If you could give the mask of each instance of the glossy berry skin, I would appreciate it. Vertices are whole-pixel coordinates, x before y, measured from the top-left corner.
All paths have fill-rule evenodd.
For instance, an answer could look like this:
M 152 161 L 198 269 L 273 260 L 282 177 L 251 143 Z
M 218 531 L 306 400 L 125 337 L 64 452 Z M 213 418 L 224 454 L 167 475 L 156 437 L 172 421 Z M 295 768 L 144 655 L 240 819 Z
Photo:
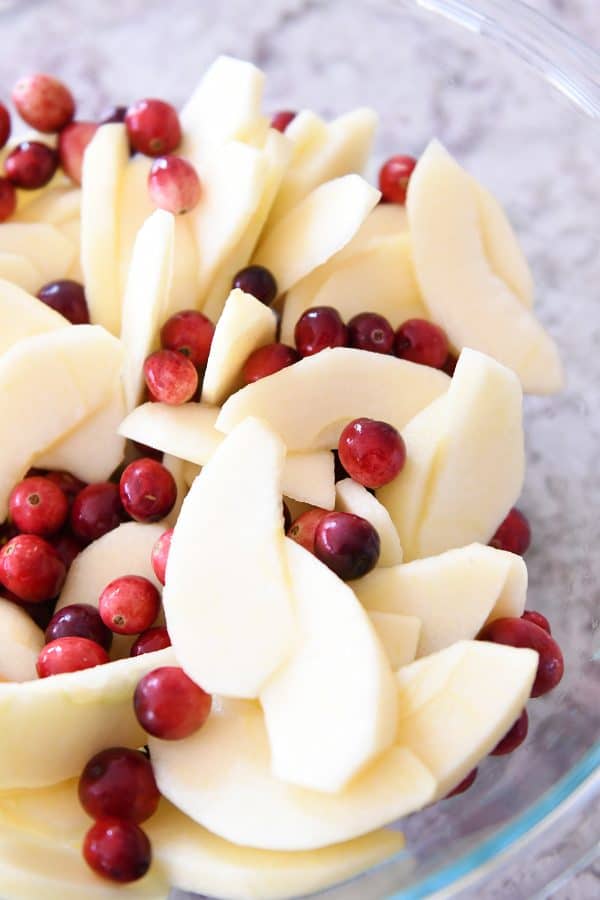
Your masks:
M 204 366 L 207 362 L 215 329 L 214 324 L 203 314 L 194 310 L 184 310 L 173 315 L 162 327 L 160 335 L 162 348 L 178 352 L 188 357 L 195 366 L 199 367 Z
M 11 181 L 6 178 L 0 177 L 0 223 L 8 220 L 15 210 L 17 205 L 17 196 L 15 188 Z
M 64 582 L 66 571 L 65 565 L 54 547 L 42 538 L 36 535 L 25 534 L 16 536 L 6 543 L 0 552 L 0 583 L 21 600 L 33 603 L 40 603 L 57 596 Z
M 36 665 L 38 677 L 42 678 L 91 668 L 110 662 L 106 650 L 94 641 L 81 637 L 70 636 L 57 639 L 45 645 L 40 652 Z
M 521 617 L 523 619 L 531 622 L 546 631 L 551 636 L 551 627 L 547 618 L 539 612 L 526 610 Z
M 83 548 L 82 544 L 67 530 L 63 530 L 57 534 L 52 536 L 48 540 L 57 551 L 68 572 L 74 560 L 79 554 Z
M 148 629 L 141 634 L 139 636 L 133 644 L 130 651 L 130 656 L 133 657 L 160 650 L 172 645 L 167 629 L 163 626 L 158 626 Z
M 151 763 L 144 753 L 124 747 L 114 747 L 102 751 L 93 756 L 86 765 L 80 777 L 78 791 L 81 804 L 87 813 L 96 820 L 108 817 L 113 817 L 139 824 L 150 818 L 156 811 L 160 798 Z
M 282 343 L 271 343 L 254 351 L 247 359 L 243 366 L 242 375 L 245 384 L 249 384 L 275 373 L 299 360 L 300 356 L 294 348 Z
M 155 522 L 165 517 L 172 509 L 176 500 L 177 490 L 172 474 L 158 461 L 144 457 L 130 463 L 121 475 L 120 484 L 120 493 L 122 505 L 127 513 L 135 520 L 141 522 Z
M 151 845 L 144 831 L 136 824 L 127 820 L 112 818 L 104 818 L 97 821 L 89 830 L 84 838 L 83 854 L 88 866 L 97 874 L 108 880 L 119 883 L 129 883 L 141 879 L 149 870 L 152 859 Z
M 2 103 L 0 103 L 0 149 L 6 145 L 11 132 L 11 121 L 10 114 L 6 106 Z
M 111 482 L 99 482 L 87 486 L 76 495 L 72 505 L 70 520 L 71 528 L 75 536 L 84 543 L 90 543 L 117 527 L 124 518 L 119 492 L 119 487 Z
M 110 651 L 114 633 L 103 623 L 98 609 L 90 604 L 73 604 L 64 607 L 54 613 L 45 631 L 46 644 L 64 637 L 82 637 L 99 644 L 106 652 Z
M 172 153 L 178 146 L 181 140 L 181 129 L 177 112 L 170 104 L 158 99 L 143 99 L 129 106 L 124 119 L 131 146 L 136 150 L 150 157 L 157 157 Z
M 74 325 L 89 324 L 90 320 L 89 311 L 83 286 L 81 283 L 68 279 L 62 279 L 47 283 L 41 287 L 37 294 L 38 299 L 59 313 Z
M 528 715 L 525 708 L 519 717 L 506 734 L 491 752 L 490 755 L 497 756 L 506 755 L 511 753 L 521 745 L 525 741 L 528 731 Z
M 379 314 L 366 312 L 354 316 L 348 324 L 348 334 L 349 346 L 362 350 L 386 354 L 392 354 L 394 347 L 395 333 L 387 319 Z
M 314 554 L 343 580 L 348 581 L 361 577 L 373 569 L 377 563 L 380 553 L 380 539 L 378 533 L 366 519 L 355 515 L 341 512 L 331 512 L 324 516 L 318 524 L 315 531 Z
M 47 184 L 53 177 L 58 166 L 58 156 L 55 150 L 40 142 L 26 140 L 17 145 L 9 154 L 4 161 L 5 174 L 15 187 L 30 190 L 41 188 Z
M 99 127 L 97 123 L 86 121 L 79 121 L 68 124 L 59 134 L 57 147 L 60 164 L 63 170 L 77 185 L 81 185 L 83 160 L 84 153 Z
M 416 165 L 416 161 L 413 157 L 402 155 L 397 155 L 388 159 L 382 166 L 379 173 L 379 186 L 384 202 L 405 204 L 407 189 L 410 177 Z
M 126 575 L 113 580 L 105 587 L 100 596 L 98 608 L 103 623 L 114 632 L 118 634 L 129 635 L 137 634 L 149 628 L 154 622 L 158 614 L 160 606 L 160 594 L 152 583 L 146 578 L 136 575 Z
M 490 546 L 500 549 L 509 551 L 522 556 L 529 548 L 531 541 L 531 531 L 529 523 L 527 519 L 521 511 L 514 506 L 509 512 L 490 541 Z
M 19 79 L 12 90 L 12 100 L 21 118 L 34 129 L 44 133 L 58 132 L 70 122 L 75 112 L 75 105 L 73 97 L 68 88 L 59 80 L 49 75 L 41 73 L 36 73 Z
M 166 581 L 166 569 L 173 533 L 173 527 L 163 532 L 154 544 L 151 555 L 151 562 L 153 570 L 160 583 L 164 585 Z
M 446 799 L 456 796 L 465 792 L 469 789 L 476 780 L 478 769 L 474 768 L 453 790 L 446 795 Z
M 348 331 L 339 314 L 333 307 L 322 306 L 312 308 L 303 313 L 296 324 L 294 335 L 296 347 L 302 357 L 313 355 L 327 348 L 347 346 L 348 342 Z
M 148 356 L 144 363 L 144 375 L 147 387 L 153 399 L 174 406 L 182 405 L 192 399 L 198 387 L 198 374 L 195 366 L 188 357 L 176 351 L 163 349 L 155 352 Z
M 539 658 L 537 672 L 531 692 L 531 697 L 536 697 L 544 695 L 556 687 L 562 678 L 564 671 L 564 661 L 560 648 L 551 635 L 534 623 L 520 618 L 512 618 L 508 617 L 493 621 L 480 632 L 479 639 L 521 648 L 529 648 L 538 652 Z
M 315 536 L 317 527 L 323 518 L 329 513 L 325 510 L 317 507 L 306 511 L 293 521 L 287 532 L 288 537 L 312 553 L 315 551 Z
M 234 277 L 232 284 L 232 289 L 239 289 L 253 296 L 269 307 L 277 297 L 278 289 L 276 281 L 272 273 L 265 267 L 258 265 L 253 265 L 240 270 Z
M 184 158 L 173 155 L 156 158 L 150 170 L 148 178 L 148 188 L 150 197 L 154 205 L 175 215 L 183 214 L 194 208 L 201 199 L 201 183 L 194 166 Z
M 272 117 L 270 124 L 271 127 L 283 133 L 289 124 L 293 121 L 297 114 L 295 111 L 286 110 L 282 110 L 275 113 Z
M 445 365 L 448 355 L 448 340 L 444 331 L 436 325 L 423 319 L 412 319 L 403 323 L 396 332 L 394 349 L 397 357 L 408 361 L 441 369 Z
M 24 479 L 13 488 L 9 500 L 9 510 L 10 518 L 21 533 L 35 534 L 45 537 L 55 534 L 61 529 L 67 518 L 69 509 L 67 496 L 56 484 L 42 476 L 32 476 Z
M 406 448 L 403 438 L 391 424 L 366 418 L 359 418 L 350 422 L 343 430 L 338 443 L 338 452 L 341 464 L 350 476 L 365 487 L 376 489 L 392 481 L 402 469 L 406 460 Z
M 143 677 L 138 684 L 134 696 L 134 709 L 142 728 L 155 737 L 165 740 L 176 740 L 185 738 L 196 732 L 204 723 L 210 713 L 213 698 L 196 684 L 179 667 L 167 666 L 155 669 Z
M 51 481 L 59 487 L 65 494 L 71 503 L 76 495 L 88 485 L 72 474 L 64 471 L 55 470 L 46 472 L 43 477 Z

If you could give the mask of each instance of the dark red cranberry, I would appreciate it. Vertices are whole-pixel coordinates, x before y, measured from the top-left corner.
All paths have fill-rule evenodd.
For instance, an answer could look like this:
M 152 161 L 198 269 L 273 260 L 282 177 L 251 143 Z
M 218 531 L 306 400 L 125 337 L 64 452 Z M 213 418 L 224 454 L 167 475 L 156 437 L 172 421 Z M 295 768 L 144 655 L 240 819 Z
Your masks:
M 291 526 L 292 522 L 292 518 L 290 510 L 287 504 L 283 500 L 282 502 L 283 522 L 284 532 L 288 533 L 287 532 Z
M 56 484 L 42 476 L 32 476 L 24 479 L 13 488 L 9 500 L 9 511 L 11 519 L 21 533 L 35 534 L 45 537 L 55 534 L 61 529 L 65 522 L 68 514 L 68 501 L 66 496 Z
M 197 367 L 204 366 L 207 362 L 215 329 L 214 325 L 203 313 L 193 310 L 185 310 L 172 315 L 162 328 L 160 336 L 162 348 L 181 353 L 188 357 Z
M 172 474 L 160 463 L 153 459 L 141 458 L 130 463 L 126 468 L 121 476 L 120 483 L 120 491 L 121 501 L 126 512 L 134 519 L 141 522 L 153 522 L 158 521 L 168 515 L 175 503 L 177 495 L 177 488 Z
M 103 114 L 99 121 L 99 125 L 108 124 L 117 124 L 124 123 L 128 108 L 122 105 L 120 106 L 116 106 L 109 109 Z
M 56 602 L 56 597 L 40 603 L 29 603 L 21 601 L 13 595 L 6 599 L 11 599 L 23 608 L 42 631 L 45 631 L 54 613 Z
M 6 543 L 0 552 L 0 583 L 21 600 L 33 603 L 42 602 L 57 596 L 64 582 L 66 574 L 65 566 L 56 550 L 46 541 L 37 535 L 23 534 L 15 537 Z
M 166 627 L 162 626 L 157 626 L 145 630 L 136 640 L 131 647 L 130 654 L 131 657 L 137 656 L 164 649 L 172 644 Z
M 272 115 L 270 126 L 273 128 L 284 133 L 288 125 L 293 121 L 297 114 L 295 111 L 285 110 L 281 110 Z
M 104 818 L 97 821 L 87 832 L 83 847 L 84 858 L 91 869 L 99 875 L 109 880 L 120 883 L 129 883 L 140 879 L 149 871 L 152 858 L 151 845 L 146 835 L 136 823 L 121 819 Z
M 154 622 L 158 614 L 160 606 L 160 594 L 152 583 L 146 578 L 136 575 L 126 575 L 113 580 L 103 590 L 99 599 L 99 610 L 102 620 L 107 627 L 117 634 L 130 635 L 137 634 L 149 628 Z
M 559 646 L 553 638 L 542 628 L 530 621 L 524 619 L 508 617 L 496 620 L 485 626 L 478 639 L 520 648 L 529 648 L 535 650 L 539 655 L 539 659 L 536 677 L 531 692 L 531 697 L 537 697 L 547 693 L 556 687 L 561 680 L 564 672 L 564 660 Z
M 154 205 L 175 215 L 181 215 L 194 208 L 200 200 L 202 191 L 201 183 L 196 170 L 190 162 L 182 157 L 172 155 L 168 155 L 156 159 L 151 168 L 148 178 L 148 188 L 150 197 Z
M 65 566 L 68 572 L 73 562 L 77 557 L 83 548 L 83 546 L 68 530 L 64 530 L 59 533 L 47 539 L 57 551 Z
M 58 142 L 58 150 L 59 160 L 64 172 L 77 184 L 81 186 L 82 178 L 83 157 L 86 149 L 95 135 L 99 125 L 93 122 L 72 122 L 60 131 Z
M 454 789 L 447 794 L 445 799 L 464 793 L 469 789 L 476 780 L 478 769 L 474 768 Z
M 156 669 L 144 676 L 139 682 L 134 695 L 134 708 L 141 727 L 150 734 L 164 740 L 176 740 L 186 738 L 198 730 L 204 723 L 210 713 L 213 698 L 196 684 L 178 667 L 168 666 Z
M 453 377 L 458 361 L 458 359 L 453 353 L 448 353 L 448 355 L 442 367 L 441 367 L 444 372 L 451 377 Z
M 150 157 L 157 157 L 172 153 L 178 146 L 181 140 L 181 128 L 177 112 L 170 104 L 158 99 L 143 99 L 128 107 L 125 117 L 125 122 L 131 146 L 136 150 Z
M 11 181 L 6 178 L 0 177 L 0 223 L 8 220 L 15 210 L 17 205 L 17 196 L 15 188 Z
M 406 447 L 400 434 L 393 426 L 387 423 L 366 418 L 352 420 L 343 430 L 338 443 L 339 458 L 344 468 L 353 479 L 366 487 L 375 489 L 391 482 L 403 468 L 406 458 Z
M 111 649 L 113 638 L 113 632 L 103 623 L 98 609 L 90 604 L 72 604 L 62 608 L 54 613 L 45 631 L 46 644 L 64 637 L 81 637 L 97 643 L 107 652 Z
M 519 717 L 513 725 L 492 751 L 490 755 L 500 756 L 510 754 L 524 742 L 527 736 L 528 730 L 528 715 L 525 708 Z
M 93 756 L 86 765 L 80 778 L 78 791 L 81 804 L 87 813 L 96 820 L 107 817 L 113 817 L 139 824 L 150 818 L 157 810 L 160 798 L 151 763 L 144 753 L 137 750 L 121 747 L 115 747 L 102 751 Z
M 402 155 L 397 155 L 388 159 L 382 166 L 379 173 L 379 188 L 385 201 L 392 203 L 405 204 L 407 189 L 410 177 L 416 165 L 416 161 L 413 157 Z
M 16 146 L 5 159 L 4 168 L 7 177 L 15 187 L 32 190 L 43 187 L 51 180 L 55 173 L 58 165 L 58 156 L 55 150 L 40 142 L 26 140 Z
M 294 333 L 295 343 L 299 353 L 304 357 L 315 354 L 327 348 L 347 346 L 348 340 L 348 331 L 339 314 L 333 307 L 323 306 L 312 308 L 303 313 L 296 324 Z
M 400 358 L 416 363 L 436 368 L 443 368 L 448 356 L 448 340 L 444 331 L 436 325 L 423 319 L 412 319 L 403 323 L 397 331 L 395 339 L 395 354 Z
M 92 668 L 109 662 L 108 654 L 99 644 L 86 638 L 71 636 L 57 639 L 45 645 L 40 652 L 36 665 L 37 675 L 41 678 Z
M 155 543 L 152 550 L 151 559 L 152 567 L 155 574 L 160 583 L 164 585 L 166 581 L 166 569 L 173 533 L 173 527 L 162 533 Z
M 252 265 L 239 271 L 235 276 L 232 283 L 233 289 L 239 289 L 251 295 L 269 307 L 275 299 L 278 291 L 276 280 L 272 273 L 265 267 L 258 265 Z
M 176 406 L 184 404 L 192 399 L 198 387 L 198 374 L 195 366 L 190 359 L 183 354 L 172 350 L 161 349 L 148 356 L 144 363 L 144 375 L 147 387 L 153 398 L 157 401 Z
M 83 286 L 78 282 L 68 279 L 64 279 L 48 283 L 39 290 L 37 295 L 39 299 L 62 315 L 74 325 L 89 324 L 90 320 L 88 307 Z
M 71 511 L 70 523 L 72 531 L 78 539 L 85 543 L 89 543 L 101 537 L 118 526 L 124 518 L 124 514 L 119 495 L 119 486 L 109 482 L 99 482 L 87 486 L 76 495 Z
M 6 106 L 2 103 L 0 103 L 0 149 L 6 145 L 11 132 L 11 121 L 10 114 Z
M 539 612 L 526 610 L 522 615 L 521 618 L 531 622 L 544 630 L 551 635 L 551 627 L 547 618 Z
M 315 555 L 342 579 L 347 581 L 362 577 L 376 566 L 380 552 L 380 538 L 373 526 L 364 518 L 351 514 L 340 512 L 331 512 L 324 516 L 316 527 L 314 547 Z
M 315 536 L 317 527 L 324 517 L 329 513 L 325 510 L 317 507 L 306 511 L 293 521 L 291 525 L 287 530 L 287 536 L 314 554 L 315 546 Z
M 275 373 L 299 361 L 300 356 L 295 349 L 282 343 L 272 343 L 257 349 L 249 356 L 244 364 L 242 373 L 245 384 L 249 384 Z
M 55 470 L 46 472 L 44 476 L 47 480 L 51 481 L 61 489 L 71 503 L 77 494 L 87 486 L 85 482 L 82 481 L 75 476 L 68 472 Z
M 530 545 L 531 539 L 531 531 L 529 523 L 524 514 L 514 506 L 509 512 L 490 541 L 490 545 L 498 549 L 509 551 L 519 555 L 524 555 Z
M 379 314 L 366 312 L 354 316 L 348 324 L 348 332 L 349 346 L 366 351 L 388 354 L 393 353 L 395 334 L 387 319 Z
M 59 80 L 49 75 L 41 73 L 36 73 L 19 79 L 12 90 L 12 100 L 20 116 L 25 122 L 38 131 L 46 133 L 58 132 L 68 124 L 74 116 L 75 106 L 73 96 L 67 87 Z

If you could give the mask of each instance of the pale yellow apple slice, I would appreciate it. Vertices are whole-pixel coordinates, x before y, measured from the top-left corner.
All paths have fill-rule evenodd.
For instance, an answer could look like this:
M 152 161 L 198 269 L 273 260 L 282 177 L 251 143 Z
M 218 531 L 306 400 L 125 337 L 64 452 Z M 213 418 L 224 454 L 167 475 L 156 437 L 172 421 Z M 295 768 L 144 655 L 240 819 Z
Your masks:
M 44 283 L 44 278 L 28 257 L 23 254 L 19 253 L 0 252 L 0 278 L 11 283 L 25 291 L 31 294 L 35 294 Z
M 339 792 L 376 757 L 392 745 L 396 724 L 396 693 L 391 667 L 371 622 L 350 588 L 312 554 L 290 539 L 285 538 L 285 551 L 295 602 L 297 636 L 292 654 L 262 688 L 260 695 L 271 752 L 272 774 L 289 784 L 329 793 Z M 322 740 L 316 741 L 314 735 L 322 735 Z
M 184 461 L 175 456 L 168 454 L 163 454 L 162 463 L 171 474 L 175 482 L 176 488 L 176 500 L 174 506 L 165 518 L 165 523 L 169 526 L 173 526 L 177 520 L 187 491 L 187 486 L 184 476 Z
M 350 478 L 346 478 L 338 482 L 335 487 L 336 497 L 335 505 L 337 510 L 359 516 L 370 522 L 379 534 L 381 545 L 378 566 L 384 567 L 397 565 L 402 562 L 402 549 L 397 531 L 386 508 L 364 487 Z
M 493 194 L 482 185 L 473 180 L 476 191 L 476 196 L 480 219 L 481 235 L 486 256 L 494 273 L 507 284 L 519 301 L 526 307 L 532 307 L 534 298 L 534 286 L 532 274 L 525 256 L 504 210 Z
M 331 510 L 335 505 L 335 464 L 333 454 L 329 451 L 314 451 L 303 453 L 293 453 L 286 456 L 282 478 L 282 492 L 288 497 L 315 506 Z
M 395 670 L 414 661 L 417 654 L 421 624 L 420 618 L 410 615 L 401 615 L 389 612 L 374 611 L 369 611 L 369 617 L 387 656 L 390 666 Z
M 0 253 L 6 253 L 22 255 L 28 258 L 42 277 L 42 284 L 57 279 L 65 277 L 75 256 L 75 247 L 61 232 L 57 226 L 43 223 L 35 223 L 5 222 L 0 230 Z
M 307 154 L 313 152 L 319 147 L 323 146 L 327 138 L 327 126 L 323 119 L 309 109 L 299 111 L 286 128 L 285 133 L 292 146 L 292 165 L 296 167 L 301 158 Z
M 0 681 L 17 682 L 23 682 L 37 678 L 36 663 L 38 655 L 45 643 L 44 635 L 40 628 L 36 625 L 26 611 L 10 601 L 0 597 Z
M 52 331 L 69 326 L 68 320 L 38 299 L 16 285 L 0 278 L 0 355 L 23 338 Z
M 198 263 L 196 246 L 190 223 L 189 217 L 185 215 L 175 217 L 173 264 L 173 269 L 168 301 L 168 307 L 165 320 L 177 312 L 194 307 L 197 294 Z
M 70 220 L 79 218 L 81 202 L 81 190 L 73 186 L 57 185 L 41 193 L 26 206 L 17 211 L 11 221 L 21 222 L 42 223 L 56 225 L 60 225 Z
M 125 173 L 129 163 L 129 146 L 124 124 L 113 123 L 100 126 L 84 153 L 82 176 L 81 212 L 81 260 L 85 283 L 86 295 L 92 321 L 104 326 L 115 335 L 120 334 L 121 318 L 120 262 L 120 197 Z
M 353 583 L 354 591 L 366 609 L 419 617 L 422 625 L 418 647 L 417 656 L 425 656 L 449 646 L 457 641 L 475 638 L 485 623 L 501 617 L 520 617 L 524 610 L 527 590 L 527 571 L 524 561 L 517 555 L 479 544 L 474 544 L 401 565 L 378 569 Z
M 208 404 L 219 405 L 235 390 L 240 386 L 242 368 L 249 355 L 256 349 L 274 341 L 277 324 L 276 316 L 272 310 L 253 296 L 235 288 L 229 295 L 217 323 L 204 376 L 202 390 L 202 401 Z
M 57 226 L 62 234 L 72 243 L 75 252 L 73 260 L 69 269 L 66 274 L 67 278 L 77 281 L 82 284 L 84 283 L 84 277 L 83 270 L 81 266 L 81 223 L 79 219 L 73 219 Z
M 363 223 L 353 239 L 342 252 L 349 254 L 368 245 L 371 241 L 386 237 L 392 237 L 408 232 L 408 220 L 405 206 L 391 203 L 380 203 L 372 210 Z
M 433 774 L 437 782 L 435 799 L 443 797 L 465 777 L 496 745 L 517 719 L 529 698 L 538 663 L 538 655 L 535 651 L 478 641 L 463 641 L 402 668 L 396 673 L 399 689 L 399 725 L 397 735 L 397 745 L 410 749 Z
M 223 406 L 216 423 L 218 430 L 229 432 L 247 416 L 263 418 L 280 434 L 289 451 L 336 448 L 342 429 L 355 417 L 368 417 L 388 422 L 400 430 L 422 409 L 447 390 L 451 380 L 441 371 L 384 355 L 346 348 L 336 348 L 322 351 L 274 374 L 247 386 L 232 396 Z
M 469 175 L 456 163 L 438 141 L 432 141 L 420 159 L 410 179 L 407 197 L 407 205 L 417 278 L 426 304 L 433 319 L 446 330 L 453 345 L 459 348 L 467 346 L 489 354 L 519 374 L 525 392 L 546 394 L 555 392 L 562 386 L 563 376 L 556 346 L 531 313 L 516 296 L 508 281 L 497 273 L 499 253 L 494 250 L 491 261 L 486 254 L 486 243 L 482 233 L 477 192 Z M 501 262 L 503 269 L 509 257 L 507 253 Z M 517 265 L 516 279 L 523 276 Z
M 238 427 L 219 447 L 193 484 L 183 504 L 172 538 L 163 602 L 167 625 L 178 661 L 189 676 L 209 692 L 253 698 L 290 653 L 294 630 L 292 599 L 287 576 L 282 525 L 281 482 L 285 453 L 283 442 L 264 424 L 251 418 Z
M 155 209 L 148 191 L 148 178 L 153 160 L 141 154 L 137 154 L 128 160 L 122 173 L 117 201 L 118 207 L 118 245 L 117 250 L 119 289 L 122 296 L 125 291 L 137 235 L 144 222 L 150 217 Z

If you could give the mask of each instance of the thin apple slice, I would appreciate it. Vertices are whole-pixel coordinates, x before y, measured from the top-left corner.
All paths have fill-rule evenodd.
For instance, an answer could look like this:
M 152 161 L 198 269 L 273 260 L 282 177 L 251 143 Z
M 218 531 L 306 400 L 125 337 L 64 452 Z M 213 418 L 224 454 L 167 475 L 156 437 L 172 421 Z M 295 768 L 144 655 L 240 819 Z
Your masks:
M 12 218 L 12 221 L 50 224 L 55 225 L 60 225 L 70 220 L 79 218 L 81 202 L 81 190 L 73 186 L 57 185 L 41 193 L 26 206 L 18 210 Z
M 415 616 L 375 611 L 369 611 L 369 618 L 381 642 L 391 667 L 395 670 L 414 661 L 416 657 L 421 627 L 421 620 Z
M 75 250 L 72 244 L 55 225 L 40 223 L 5 222 L 0 230 L 0 253 L 6 253 L 22 255 L 29 259 L 42 277 L 42 283 L 65 277 L 75 256 Z
M 141 154 L 137 154 L 128 159 L 121 176 L 117 201 L 119 225 L 117 253 L 119 288 L 122 296 L 125 291 L 136 237 L 143 224 L 152 214 L 155 209 L 148 191 L 148 177 L 153 160 Z
M 280 434 L 289 451 L 328 449 L 336 449 L 341 430 L 354 418 L 364 416 L 388 422 L 400 430 L 422 409 L 447 390 L 451 380 L 441 371 L 380 354 L 345 348 L 325 350 L 245 387 L 232 396 L 223 406 L 216 423 L 218 430 L 229 432 L 247 416 L 256 416 L 265 420 Z
M 187 486 L 184 476 L 184 470 L 185 462 L 177 457 L 169 454 L 163 454 L 162 464 L 172 474 L 176 487 L 176 500 L 174 506 L 165 518 L 165 523 L 169 526 L 173 526 L 177 520 L 187 491 Z
M 463 779 L 496 745 L 517 719 L 529 698 L 538 663 L 538 655 L 535 651 L 478 641 L 462 641 L 446 649 L 401 668 L 396 674 L 399 688 L 399 721 L 397 744 L 412 751 L 437 779 L 436 799 L 443 797 Z
M 23 682 L 37 678 L 36 663 L 38 655 L 45 643 L 44 635 L 40 628 L 36 625 L 26 611 L 10 601 L 0 597 L 0 681 L 17 682 Z
M 0 278 L 0 355 L 23 338 L 52 331 L 69 325 L 68 320 L 38 299 L 16 285 Z
M 73 260 L 69 269 L 66 274 L 67 278 L 78 281 L 82 284 L 84 283 L 84 277 L 83 270 L 81 266 L 81 223 L 79 219 L 73 219 L 57 226 L 63 236 L 67 238 L 72 244 L 75 252 Z
M 527 307 L 532 307 L 534 298 L 534 284 L 532 274 L 525 256 L 505 212 L 498 201 L 490 191 L 474 180 L 480 219 L 481 235 L 486 256 L 495 274 L 506 283 L 520 302 Z
M 333 455 L 330 451 L 313 451 L 304 453 L 293 453 L 286 456 L 282 478 L 282 490 L 284 495 L 295 500 L 325 509 L 332 510 L 335 505 L 335 463 Z
M 169 294 L 168 307 L 165 319 L 182 310 L 193 308 L 197 292 L 197 280 L 198 266 L 196 245 L 188 216 L 182 215 L 175 218 L 173 262 L 173 269 Z
M 385 567 L 394 566 L 402 562 L 402 549 L 397 531 L 386 508 L 364 487 L 349 477 L 338 482 L 335 486 L 336 499 L 335 504 L 337 510 L 363 517 L 373 525 L 380 537 L 381 546 L 378 566 Z
M 394 237 L 408 232 L 408 220 L 405 206 L 397 204 L 379 203 L 367 217 L 353 239 L 343 252 L 351 253 L 368 245 L 371 241 L 386 237 Z
M 187 674 L 207 691 L 231 696 L 256 697 L 269 676 L 281 665 L 290 652 L 294 629 L 292 602 L 287 576 L 282 525 L 281 482 L 286 447 L 264 423 L 251 419 L 240 425 L 220 446 L 194 482 L 184 502 L 172 539 L 163 603 L 168 629 L 177 658 Z
M 317 147 L 322 147 L 327 139 L 327 126 L 323 119 L 309 109 L 299 111 L 285 129 L 286 136 L 292 145 L 292 154 L 291 163 L 295 168 L 303 156 L 315 151 Z
M 19 253 L 0 252 L 0 278 L 15 285 L 30 294 L 34 294 L 44 284 L 44 278 L 28 257 L 23 254 Z

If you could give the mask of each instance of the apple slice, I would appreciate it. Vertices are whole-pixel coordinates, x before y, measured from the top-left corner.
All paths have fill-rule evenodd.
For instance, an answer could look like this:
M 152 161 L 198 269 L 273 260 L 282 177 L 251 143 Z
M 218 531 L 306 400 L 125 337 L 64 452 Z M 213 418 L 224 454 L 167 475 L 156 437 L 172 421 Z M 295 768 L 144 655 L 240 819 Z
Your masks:
M 520 617 L 524 610 L 527 590 L 527 569 L 523 560 L 517 555 L 479 544 L 474 544 L 405 564 L 376 570 L 353 583 L 354 591 L 366 609 L 418 617 L 422 625 L 417 653 L 419 657 L 433 653 L 451 645 L 457 641 L 475 638 L 486 622 L 505 617 Z
M 38 223 L 5 222 L 0 230 L 0 253 L 23 255 L 30 261 L 43 278 L 38 288 L 48 281 L 65 277 L 75 256 L 75 250 L 72 244 L 55 225 Z
M 264 424 L 252 418 L 239 426 L 220 446 L 194 482 L 184 502 L 172 539 L 163 602 L 168 629 L 177 658 L 189 677 L 209 692 L 233 696 L 256 697 L 269 676 L 282 664 L 290 652 L 294 629 L 292 602 L 287 576 L 282 526 L 281 479 L 285 455 L 284 443 Z
M 335 486 L 336 499 L 335 504 L 337 510 L 359 516 L 370 522 L 379 534 L 381 545 L 378 566 L 384 567 L 397 565 L 402 562 L 402 548 L 398 534 L 387 510 L 367 489 L 349 477 L 338 482 Z
M 60 225 L 70 220 L 80 218 L 81 192 L 77 187 L 62 185 L 57 185 L 41 193 L 26 206 L 18 210 L 11 219 L 15 222 L 41 223 L 55 225 Z
M 369 617 L 387 656 L 390 666 L 395 670 L 414 661 L 417 654 L 421 625 L 421 621 L 416 616 L 376 611 L 369 611 Z
M 52 331 L 69 325 L 68 320 L 48 306 L 16 285 L 0 278 L 0 355 L 23 338 Z
M 416 755 L 437 780 L 436 800 L 443 797 L 463 779 L 496 745 L 517 719 L 529 698 L 538 663 L 538 655 L 535 651 L 478 641 L 462 641 L 446 649 L 401 668 L 396 674 L 399 688 L 399 724 L 396 742 Z
M 441 371 L 380 354 L 345 348 L 325 350 L 245 387 L 232 396 L 223 406 L 216 423 L 218 430 L 229 432 L 247 416 L 256 416 L 265 420 L 280 434 L 289 451 L 325 449 L 336 448 L 342 429 L 354 418 L 364 416 L 388 422 L 400 431 L 413 416 L 447 390 L 451 380 Z
M 292 146 L 292 154 L 291 163 L 294 168 L 298 165 L 299 161 L 308 154 L 312 153 L 318 148 L 323 146 L 327 139 L 327 125 L 322 118 L 309 109 L 305 109 L 298 112 L 285 129 L 285 134 Z
M 372 210 L 363 223 L 353 239 L 342 252 L 350 254 L 367 246 L 370 242 L 381 238 L 397 236 L 408 232 L 408 220 L 405 206 L 398 204 L 380 203 Z
M 81 266 L 81 223 L 79 219 L 73 219 L 57 226 L 63 236 L 67 238 L 73 246 L 74 250 L 74 256 L 70 267 L 66 274 L 67 278 L 78 281 L 82 284 L 84 283 L 84 277 L 83 270 Z
M 19 253 L 0 252 L 0 278 L 15 285 L 30 294 L 34 294 L 44 284 L 44 278 L 28 257 Z
M 534 298 L 534 282 L 528 263 L 505 212 L 493 194 L 473 179 L 475 189 L 480 220 L 481 235 L 486 256 L 494 273 L 507 284 L 519 301 L 526 307 L 532 307 Z
M 303 453 L 293 453 L 286 456 L 282 478 L 282 490 L 285 496 L 315 506 L 330 510 L 335 507 L 335 464 L 333 454 L 329 451 L 315 451 Z
M 187 490 L 187 486 L 184 476 L 184 461 L 175 456 L 164 453 L 162 463 L 166 469 L 170 472 L 174 479 L 176 486 L 176 501 L 171 511 L 165 518 L 165 523 L 171 527 L 175 524 L 179 515 Z
M 467 346 L 489 354 L 519 374 L 525 392 L 546 394 L 561 389 L 563 376 L 556 345 L 517 296 L 506 278 L 506 266 L 510 259 L 514 265 L 514 248 L 509 247 L 499 264 L 498 242 L 489 240 L 489 230 L 482 229 L 478 193 L 470 176 L 456 163 L 438 141 L 432 141 L 420 159 L 410 179 L 407 197 L 407 205 L 417 278 L 426 304 L 433 319 L 445 329 L 453 345 L 460 348 Z M 523 279 L 522 267 L 517 263 L 514 270 L 513 285 Z M 493 247 L 491 260 L 486 253 L 486 238 L 488 243 Z
M 147 181 L 153 160 L 139 153 L 128 159 L 121 175 L 117 200 L 119 225 L 117 251 L 119 287 L 122 296 L 126 288 L 129 268 L 131 263 L 136 236 L 143 224 L 151 215 L 155 209 L 149 194 Z
M 256 349 L 275 340 L 277 320 L 274 312 L 253 296 L 235 288 L 229 295 L 217 323 L 203 380 L 202 401 L 208 404 L 218 405 L 240 386 L 242 368 L 249 355 Z
M 174 233 L 173 268 L 167 309 L 165 320 L 177 312 L 194 307 L 197 290 L 197 281 L 198 263 L 196 246 L 189 219 L 186 215 L 175 216 Z
M 44 635 L 40 628 L 36 625 L 26 611 L 10 601 L 0 597 L 0 681 L 17 682 L 23 682 L 37 678 L 36 663 L 38 655 L 45 643 Z

